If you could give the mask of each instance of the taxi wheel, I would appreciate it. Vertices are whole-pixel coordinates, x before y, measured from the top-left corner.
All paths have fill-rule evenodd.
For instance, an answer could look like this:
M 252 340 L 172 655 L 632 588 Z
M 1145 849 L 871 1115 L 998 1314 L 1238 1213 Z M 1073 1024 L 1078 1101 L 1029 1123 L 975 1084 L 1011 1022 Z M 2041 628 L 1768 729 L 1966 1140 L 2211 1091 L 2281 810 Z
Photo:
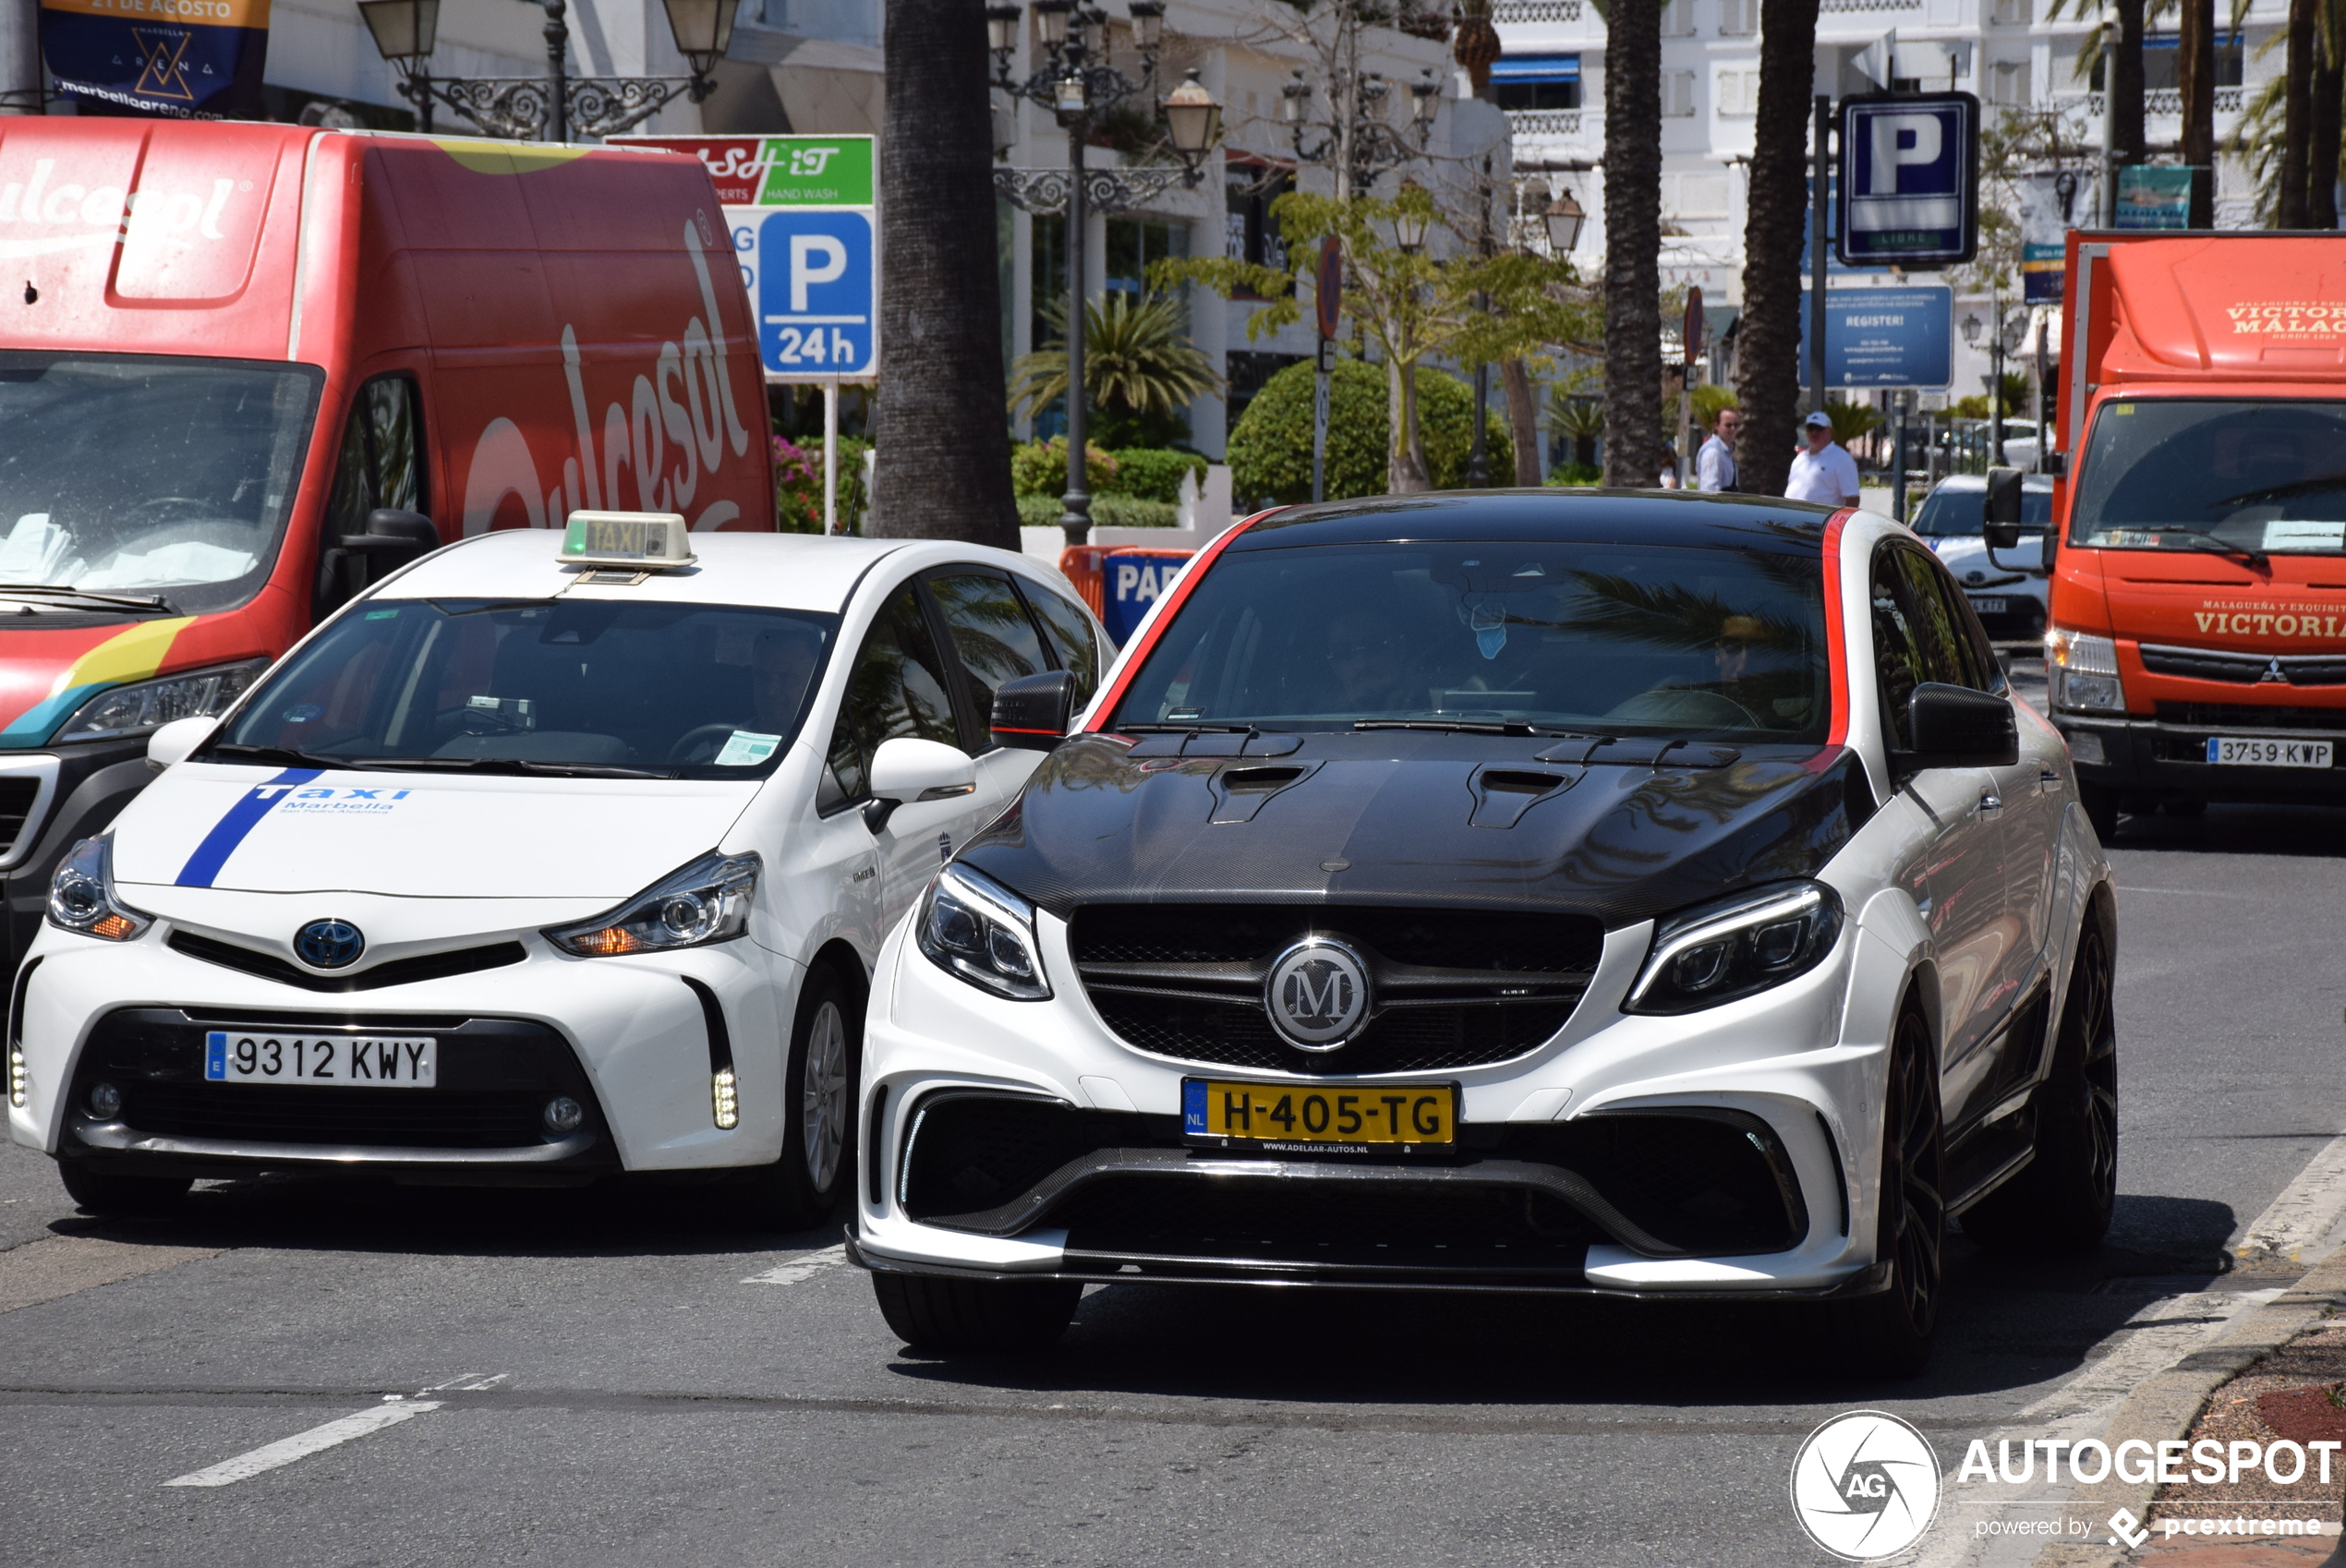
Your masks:
M 2116 1189 L 2117 1062 L 2110 954 L 2099 923 L 2088 922 L 2080 940 L 2050 1077 L 2038 1093 L 2036 1156 L 2020 1173 L 1965 1214 L 1962 1222 L 1965 1234 L 1984 1246 L 2006 1252 L 2059 1253 L 2090 1251 L 2099 1245 L 2111 1221 Z
M 1885 1291 L 1840 1304 L 1834 1354 L 1871 1376 L 1904 1377 L 1918 1373 L 1929 1359 L 1942 1290 L 1945 1226 L 1942 1116 L 1929 1023 L 1911 1007 L 1902 1016 L 1893 1036 L 1885 1101 L 1885 1133 L 1878 1205 L 1877 1258 L 1891 1264 L 1889 1286 Z
M 783 1103 L 784 1140 L 780 1160 L 754 1173 L 749 1183 L 752 1221 L 784 1228 L 809 1229 L 835 1214 L 853 1182 L 855 1086 L 860 1067 L 862 1010 L 848 985 L 828 966 L 811 969 L 801 993 L 785 1072 Z
M 877 1303 L 890 1329 L 913 1348 L 938 1353 L 1005 1353 L 1046 1349 L 1059 1338 L 1070 1321 L 1083 1289 L 1079 1281 L 987 1281 L 881 1272 L 872 1275 Z
M 174 1211 L 192 1187 L 192 1178 L 139 1176 L 92 1171 L 77 1160 L 59 1162 L 60 1178 L 79 1210 L 103 1217 L 156 1217 Z

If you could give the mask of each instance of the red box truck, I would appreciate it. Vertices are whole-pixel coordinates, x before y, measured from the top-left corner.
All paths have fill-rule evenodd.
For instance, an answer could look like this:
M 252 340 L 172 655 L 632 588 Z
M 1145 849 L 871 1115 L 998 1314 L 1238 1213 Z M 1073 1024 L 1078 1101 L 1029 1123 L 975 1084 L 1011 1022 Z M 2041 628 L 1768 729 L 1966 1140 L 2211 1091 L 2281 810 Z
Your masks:
M 2195 812 L 2209 801 L 2346 802 L 2346 235 L 2072 233 L 2068 246 L 2058 447 L 2067 456 L 2056 486 L 2048 663 L 2053 720 L 2069 740 L 2087 811 L 2107 838 L 2120 810 Z
M 0 961 L 11 971 L 42 911 L 50 872 L 63 850 L 103 826 L 146 780 L 145 735 L 168 719 L 218 711 L 326 613 L 391 564 L 486 528 L 561 527 L 573 509 L 675 511 L 699 529 L 774 527 L 770 448 L 753 322 L 708 175 L 695 159 L 659 152 L 358 133 L 260 124 L 0 117 Z

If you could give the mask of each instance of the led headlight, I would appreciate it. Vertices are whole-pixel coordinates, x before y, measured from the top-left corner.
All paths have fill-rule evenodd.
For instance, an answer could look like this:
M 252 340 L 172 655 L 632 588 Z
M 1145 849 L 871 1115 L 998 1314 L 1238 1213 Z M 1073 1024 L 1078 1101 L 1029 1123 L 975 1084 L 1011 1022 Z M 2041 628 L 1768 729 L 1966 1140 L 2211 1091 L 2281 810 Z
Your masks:
M 1694 909 L 1659 922 L 1646 963 L 1631 988 L 1624 1009 L 1630 1013 L 1670 1015 L 1691 1012 L 1759 993 L 1813 969 L 1832 950 L 1843 919 L 1839 898 L 1831 887 L 1812 881 L 1778 885 Z
M 2118 666 L 2116 644 L 2112 638 L 2054 627 L 2048 631 L 2045 640 L 2051 706 L 2074 711 L 2124 713 L 2127 704 Z
M 47 921 L 66 930 L 114 941 L 130 940 L 151 925 L 151 917 L 123 903 L 116 894 L 111 874 L 111 834 L 81 840 L 61 862 L 53 875 L 47 906 Z
M 670 875 L 613 911 L 577 924 L 546 929 L 541 934 L 557 947 L 579 957 L 600 957 L 693 947 L 733 939 L 746 929 L 753 894 L 762 863 L 756 852 L 729 855 L 710 852 Z
M 220 715 L 269 667 L 267 659 L 255 659 L 111 688 L 85 701 L 54 737 L 57 742 L 127 737 L 146 733 L 180 718 Z
M 1034 907 L 1023 898 L 972 869 L 953 864 L 941 871 L 925 894 L 916 918 L 915 930 L 920 949 L 938 966 L 983 990 L 1014 1000 L 1046 1000 L 1052 994 L 1043 971 L 1034 935 Z

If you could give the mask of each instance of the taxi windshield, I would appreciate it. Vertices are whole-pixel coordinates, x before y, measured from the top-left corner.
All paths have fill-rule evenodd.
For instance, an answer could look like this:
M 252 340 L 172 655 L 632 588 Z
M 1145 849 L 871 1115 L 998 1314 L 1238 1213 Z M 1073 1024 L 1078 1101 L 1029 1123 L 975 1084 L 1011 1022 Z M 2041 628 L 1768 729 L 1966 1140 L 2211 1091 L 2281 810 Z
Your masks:
M 2079 469 L 2068 542 L 2092 548 L 2246 554 L 2346 552 L 2346 403 L 2264 400 L 2138 400 L 2113 401 L 2099 410 Z
M 433 600 L 366 601 L 347 611 L 262 683 L 199 755 L 216 761 L 345 767 L 730 779 L 763 778 L 797 733 L 837 630 L 836 615 L 758 608 L 598 600 Z
M 1128 731 L 1159 726 L 1324 730 L 1391 722 L 1466 729 L 1514 724 L 1581 732 L 1818 742 L 1830 711 L 1820 552 L 1770 537 L 1741 548 L 1541 541 L 1363 545 L 1230 552 L 1211 567 L 1141 668 L 1111 726 Z
M 0 352 L 0 585 L 159 597 L 167 609 L 198 613 L 232 608 L 248 598 L 267 578 L 296 487 L 321 375 L 314 368 L 215 360 Z

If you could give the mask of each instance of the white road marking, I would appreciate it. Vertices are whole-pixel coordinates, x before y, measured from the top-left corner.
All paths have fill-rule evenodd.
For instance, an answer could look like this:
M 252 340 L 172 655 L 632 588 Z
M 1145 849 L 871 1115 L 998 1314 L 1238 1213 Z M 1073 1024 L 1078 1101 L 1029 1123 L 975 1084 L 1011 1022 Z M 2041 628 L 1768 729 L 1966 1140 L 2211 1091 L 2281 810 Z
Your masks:
M 441 1407 L 437 1401 L 418 1401 L 384 1405 L 348 1416 L 163 1483 L 167 1487 L 213 1488 L 229 1485 Z
M 763 1272 L 744 1279 L 740 1283 L 760 1285 L 796 1285 L 827 1271 L 846 1264 L 845 1247 L 842 1243 L 822 1250 L 804 1255 L 778 1265 Z

